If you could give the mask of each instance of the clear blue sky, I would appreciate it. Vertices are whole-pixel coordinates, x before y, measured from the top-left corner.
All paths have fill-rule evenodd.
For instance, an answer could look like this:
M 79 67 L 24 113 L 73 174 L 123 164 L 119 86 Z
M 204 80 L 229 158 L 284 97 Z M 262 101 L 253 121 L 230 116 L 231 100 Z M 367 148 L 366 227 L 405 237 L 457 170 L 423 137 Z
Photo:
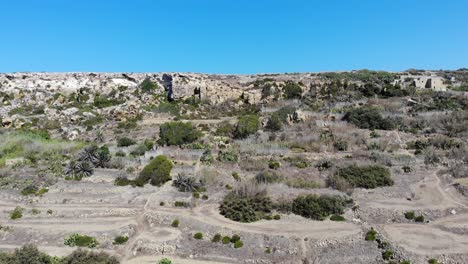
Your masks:
M 150 72 L 169 71 L 223 73 L 299 72 L 360 69 L 403 70 L 410 68 L 441 69 L 455 69 L 468 66 L 468 0 L 447 0 L 443 1 L 423 0 L 325 0 L 321 1 L 277 0 L 130 0 L 124 1 L 112 0 L 0 0 L 1 11 L 0 20 L 0 72 L 29 71 L 49 71 Z

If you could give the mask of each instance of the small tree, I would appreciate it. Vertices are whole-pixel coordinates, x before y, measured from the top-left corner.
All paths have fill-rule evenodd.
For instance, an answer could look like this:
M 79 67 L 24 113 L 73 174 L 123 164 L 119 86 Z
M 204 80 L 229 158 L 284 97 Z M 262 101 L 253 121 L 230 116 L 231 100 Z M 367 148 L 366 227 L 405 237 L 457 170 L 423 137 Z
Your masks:
M 250 135 L 256 133 L 260 126 L 260 122 L 258 116 L 254 115 L 246 115 L 241 117 L 240 117 L 238 122 L 234 133 L 236 138 L 246 138 Z
M 191 123 L 177 122 L 170 122 L 163 124 L 160 128 L 160 143 L 168 145 L 181 145 L 194 142 L 195 141 L 202 136 L 202 133 L 195 128 Z
M 159 155 L 150 162 L 150 164 L 146 165 L 140 173 L 137 179 L 137 185 L 145 185 L 149 180 L 152 185 L 159 186 L 172 179 L 171 178 L 170 173 L 173 167 L 172 163 L 167 157 L 163 155 Z
M 149 93 L 157 89 L 158 87 L 158 85 L 150 80 L 150 78 L 145 78 L 141 84 L 140 85 L 140 89 L 145 93 Z

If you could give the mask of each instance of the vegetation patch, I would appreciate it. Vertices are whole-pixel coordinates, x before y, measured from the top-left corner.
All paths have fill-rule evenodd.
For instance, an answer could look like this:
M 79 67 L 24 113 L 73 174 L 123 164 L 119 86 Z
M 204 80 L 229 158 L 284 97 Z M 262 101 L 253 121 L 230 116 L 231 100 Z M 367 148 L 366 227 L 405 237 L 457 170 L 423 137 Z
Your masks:
M 355 187 L 359 187 L 363 188 L 370 189 L 378 187 L 389 186 L 393 185 L 393 181 L 389 169 L 381 166 L 375 165 L 360 166 L 352 165 L 344 168 L 340 168 L 336 173 L 335 176 L 340 177 L 346 180 L 351 186 Z
M 93 237 L 85 235 L 82 235 L 75 233 L 65 239 L 64 244 L 71 247 L 75 246 L 82 247 L 94 248 L 98 246 L 99 242 Z

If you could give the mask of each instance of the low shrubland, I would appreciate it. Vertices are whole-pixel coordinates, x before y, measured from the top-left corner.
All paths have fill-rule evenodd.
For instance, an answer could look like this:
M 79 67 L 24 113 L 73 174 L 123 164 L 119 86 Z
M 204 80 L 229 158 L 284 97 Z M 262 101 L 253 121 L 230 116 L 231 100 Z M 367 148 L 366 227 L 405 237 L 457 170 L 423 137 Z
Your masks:
M 298 215 L 316 220 L 323 220 L 332 214 L 343 214 L 344 210 L 346 206 L 347 202 L 344 198 L 337 196 L 326 196 L 308 195 L 303 196 L 297 196 L 292 203 L 292 212 Z
M 177 122 L 169 122 L 163 124 L 160 126 L 159 141 L 160 144 L 169 145 L 181 145 L 194 142 L 195 141 L 202 136 L 202 133 L 195 128 L 191 123 Z
M 173 167 L 173 163 L 164 155 L 160 155 L 151 160 L 149 164 L 144 167 L 135 181 L 137 186 L 142 186 L 148 182 L 152 185 L 159 186 L 172 179 L 171 178 L 170 173 Z
M 82 247 L 94 248 L 98 246 L 100 244 L 99 243 L 95 238 L 90 236 L 77 234 L 76 233 L 69 236 L 69 237 L 64 240 L 64 244 L 71 247 L 75 246 Z
M 226 195 L 220 206 L 220 213 L 231 220 L 242 222 L 253 222 L 262 219 L 266 213 L 270 213 L 273 208 L 272 200 L 267 195 L 266 190 L 263 186 L 256 184 L 242 184 L 237 189 Z
M 340 178 L 345 180 L 347 182 L 353 187 L 359 187 L 369 189 L 378 187 L 389 186 L 393 185 L 393 181 L 389 169 L 382 166 L 376 165 L 368 165 L 362 166 L 354 165 L 350 165 L 350 166 L 338 169 L 334 176 L 331 179 L 331 184 L 333 187 L 337 187 L 337 184 Z
M 45 253 L 38 250 L 36 246 L 29 244 L 30 245 L 25 245 L 20 248 L 15 249 L 12 253 L 0 252 L 0 263 L 11 264 L 63 264 L 118 264 L 120 263 L 117 258 L 103 252 L 99 252 L 87 251 L 82 249 L 78 249 L 74 251 L 68 255 L 64 257 L 59 257 L 51 256 Z

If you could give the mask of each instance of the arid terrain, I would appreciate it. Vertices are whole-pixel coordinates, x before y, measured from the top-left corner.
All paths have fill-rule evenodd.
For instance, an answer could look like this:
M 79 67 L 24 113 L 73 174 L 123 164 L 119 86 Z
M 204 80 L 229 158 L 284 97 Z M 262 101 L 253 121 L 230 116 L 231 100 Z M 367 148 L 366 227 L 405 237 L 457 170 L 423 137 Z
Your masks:
M 11 263 L 20 256 L 24 245 L 34 245 L 38 250 L 26 249 L 46 260 L 32 263 L 171 263 L 191 264 L 212 263 L 468 263 L 468 85 L 468 69 L 453 71 L 410 70 L 396 73 L 370 71 L 253 75 L 216 75 L 185 73 L 22 73 L 0 74 L 0 249 L 0 263 Z M 76 253 L 78 249 L 90 252 L 88 260 Z

